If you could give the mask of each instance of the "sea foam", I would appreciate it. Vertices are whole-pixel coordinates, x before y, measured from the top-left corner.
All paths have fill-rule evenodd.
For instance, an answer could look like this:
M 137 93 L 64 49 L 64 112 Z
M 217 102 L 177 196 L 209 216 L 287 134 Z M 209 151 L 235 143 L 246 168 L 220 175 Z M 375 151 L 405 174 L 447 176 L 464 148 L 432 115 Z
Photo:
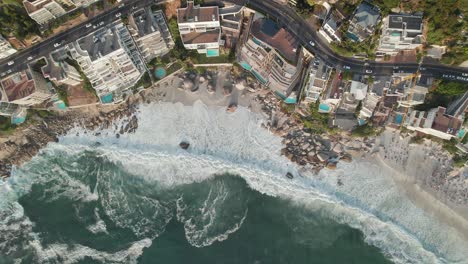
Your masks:
M 165 188 L 202 181 L 219 174 L 228 173 L 242 176 L 251 188 L 268 195 L 287 199 L 307 206 L 310 210 L 325 211 L 338 222 L 349 225 L 362 231 L 367 242 L 378 247 L 396 263 L 462 263 L 467 259 L 463 249 L 468 248 L 466 242 L 451 228 L 439 222 L 411 203 L 399 190 L 389 176 L 390 171 L 370 161 L 355 161 L 350 164 L 339 164 L 336 171 L 323 170 L 319 175 L 304 174 L 298 177 L 298 168 L 280 154 L 281 140 L 262 127 L 262 118 L 244 108 L 238 108 L 235 113 L 227 113 L 224 109 L 207 107 L 198 101 L 193 107 L 180 104 L 153 104 L 141 106 L 137 114 L 139 126 L 134 134 L 125 134 L 117 138 L 113 129 L 101 131 L 100 135 L 78 128 L 61 138 L 59 143 L 51 143 L 45 151 L 74 155 L 89 150 L 97 150 L 103 156 L 137 177 L 149 182 L 158 183 Z M 199 239 L 202 234 L 206 234 L 215 216 L 209 205 L 202 206 L 202 217 L 207 217 L 208 224 L 197 227 L 183 214 L 184 206 L 181 200 L 178 205 L 178 220 L 184 223 L 188 241 L 197 246 L 206 246 L 216 241 L 221 241 L 240 228 L 248 212 L 222 234 L 216 234 Z M 110 217 L 123 226 L 135 226 L 134 234 L 144 235 L 145 223 L 125 222 L 125 213 L 131 214 L 133 209 L 117 196 L 107 200 L 107 215 L 115 213 L 113 202 L 123 207 L 122 212 L 128 212 Z M 10 182 L 15 183 L 12 189 L 28 189 L 27 180 L 14 174 Z M 184 151 L 177 146 L 182 140 L 190 143 L 189 151 Z M 213 204 L 220 200 L 225 194 L 221 192 L 212 199 Z M 291 180 L 285 177 L 286 172 L 291 172 L 297 176 Z M 154 210 L 164 210 L 165 206 L 158 205 L 154 200 Z M 78 247 L 79 251 L 93 253 L 91 249 Z M 339 177 L 345 184 L 340 187 L 335 183 Z M 146 247 L 150 243 L 140 242 Z M 59 251 L 65 250 L 59 246 Z

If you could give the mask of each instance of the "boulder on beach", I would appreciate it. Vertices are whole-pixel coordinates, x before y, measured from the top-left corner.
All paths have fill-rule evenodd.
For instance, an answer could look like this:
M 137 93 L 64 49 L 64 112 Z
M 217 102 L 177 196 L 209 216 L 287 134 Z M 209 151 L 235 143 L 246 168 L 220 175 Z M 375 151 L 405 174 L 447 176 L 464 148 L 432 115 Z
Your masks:
M 293 173 L 292 175 L 289 171 L 286 175 L 287 178 L 292 179 L 293 179 Z
M 190 144 L 188 142 L 182 141 L 179 145 L 181 148 L 185 150 L 189 148 Z

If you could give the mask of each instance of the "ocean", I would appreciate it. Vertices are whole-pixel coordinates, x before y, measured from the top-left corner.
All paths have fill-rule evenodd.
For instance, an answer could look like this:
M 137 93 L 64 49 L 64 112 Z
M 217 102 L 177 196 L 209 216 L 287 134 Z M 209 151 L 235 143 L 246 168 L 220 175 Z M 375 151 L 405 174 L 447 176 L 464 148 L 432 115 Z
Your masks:
M 467 242 L 452 228 L 443 224 L 409 201 L 392 181 L 389 171 L 373 161 L 361 160 L 340 164 L 336 170 L 324 170 L 318 175 L 306 174 L 280 154 L 281 140 L 262 127 L 263 118 L 241 107 L 234 113 L 227 113 L 224 108 L 209 107 L 197 101 L 194 106 L 165 103 L 142 105 L 136 114 L 140 125 L 134 134 L 115 135 L 126 120 L 117 121 L 112 128 L 99 131 L 87 131 L 77 127 L 55 143 L 51 143 L 29 162 L 13 170 L 11 178 L 0 187 L 0 263 L 276 263 L 467 263 Z M 187 151 L 178 147 L 181 140 L 191 143 Z M 288 171 L 296 175 L 292 180 L 284 176 Z

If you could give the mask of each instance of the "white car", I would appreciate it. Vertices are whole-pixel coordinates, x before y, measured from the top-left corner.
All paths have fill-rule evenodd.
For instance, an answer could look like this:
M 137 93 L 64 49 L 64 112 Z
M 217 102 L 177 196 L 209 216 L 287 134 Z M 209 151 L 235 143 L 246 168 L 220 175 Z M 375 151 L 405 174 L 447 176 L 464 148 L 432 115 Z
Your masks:
M 343 69 L 350 70 L 350 67 L 346 65 L 345 66 L 344 64 Z
M 1 77 L 5 76 L 7 74 L 4 72 L 0 74 Z
M 10 69 L 5 73 L 9 74 L 12 73 L 12 70 Z
M 315 43 L 312 41 L 310 41 L 309 44 L 313 47 L 315 47 Z
M 365 72 L 369 74 L 372 73 L 372 70 L 367 69 Z
M 10 66 L 14 64 L 16 62 L 12 61 L 10 61 L 6 64 Z
M 102 22 L 99 23 L 98 26 L 101 26 L 105 24 L 103 20 Z
M 117 7 L 121 8 L 125 6 L 125 4 L 123 3 L 121 4 Z
M 56 48 L 61 46 L 61 43 L 55 43 L 54 46 Z
M 88 28 L 92 26 L 91 22 L 90 24 L 89 22 L 87 25 L 86 23 L 86 28 Z
M 393 69 L 396 70 L 400 68 L 398 66 L 394 66 Z
M 121 15 L 121 13 L 118 13 L 114 16 L 117 18 L 119 18 Z
M 33 58 L 34 57 L 30 56 L 26 59 L 29 61 L 33 59 Z

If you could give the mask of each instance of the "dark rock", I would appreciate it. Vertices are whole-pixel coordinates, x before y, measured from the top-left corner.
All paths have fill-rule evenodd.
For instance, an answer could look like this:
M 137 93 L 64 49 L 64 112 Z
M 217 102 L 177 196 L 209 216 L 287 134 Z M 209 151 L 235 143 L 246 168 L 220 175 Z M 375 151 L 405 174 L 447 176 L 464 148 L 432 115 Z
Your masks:
M 287 178 L 292 179 L 294 178 L 293 173 L 292 175 L 289 171 L 286 175 Z
M 179 145 L 182 149 L 186 149 L 185 150 L 189 148 L 190 144 L 188 142 L 182 141 Z

